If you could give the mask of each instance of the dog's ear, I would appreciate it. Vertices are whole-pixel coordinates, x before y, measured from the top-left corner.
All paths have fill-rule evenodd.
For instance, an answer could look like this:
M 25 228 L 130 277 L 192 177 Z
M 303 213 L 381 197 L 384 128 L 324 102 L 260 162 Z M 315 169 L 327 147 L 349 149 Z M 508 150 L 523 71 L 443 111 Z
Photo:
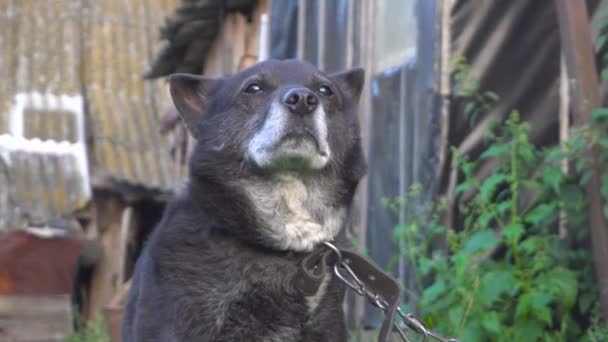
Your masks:
M 357 102 L 361 93 L 362 89 L 364 85 L 365 75 L 365 71 L 361 68 L 353 68 L 348 70 L 336 73 L 329 75 L 329 76 L 340 88 L 343 93 L 355 102 Z
M 172 99 L 186 126 L 194 138 L 199 139 L 200 135 L 199 129 L 200 124 L 208 110 L 209 99 L 217 90 L 220 86 L 223 79 L 219 78 L 209 78 L 192 74 L 179 73 L 169 76 L 170 91 Z

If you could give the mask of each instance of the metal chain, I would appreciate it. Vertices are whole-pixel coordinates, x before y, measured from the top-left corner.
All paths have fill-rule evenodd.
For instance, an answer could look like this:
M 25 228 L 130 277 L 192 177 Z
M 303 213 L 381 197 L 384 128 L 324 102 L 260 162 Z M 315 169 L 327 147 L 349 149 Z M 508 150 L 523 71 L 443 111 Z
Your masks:
M 342 255 L 339 249 L 334 245 L 325 241 L 325 245 L 335 253 L 337 257 L 337 261 L 333 268 L 335 275 L 351 289 L 359 295 L 367 298 L 371 304 L 379 308 L 385 312 L 388 308 L 389 304 L 382 296 L 366 286 L 359 278 L 348 264 L 342 259 Z M 422 341 L 427 342 L 431 338 L 440 342 L 460 342 L 454 338 L 447 338 L 429 329 L 417 318 L 413 314 L 404 312 L 398 307 L 397 312 L 402 322 L 403 328 L 397 320 L 392 323 L 403 341 L 407 342 L 411 341 L 404 332 L 409 329 L 422 336 Z

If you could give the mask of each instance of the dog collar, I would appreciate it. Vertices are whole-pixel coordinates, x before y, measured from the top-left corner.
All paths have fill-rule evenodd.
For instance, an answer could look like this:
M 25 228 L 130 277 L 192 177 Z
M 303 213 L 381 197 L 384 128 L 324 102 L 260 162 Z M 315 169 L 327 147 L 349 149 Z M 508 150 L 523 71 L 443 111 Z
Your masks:
M 293 286 L 305 296 L 311 296 L 316 294 L 329 269 L 333 269 L 333 273 L 344 283 L 359 294 L 376 301 L 386 311 L 377 342 L 384 342 L 388 341 L 394 320 L 400 301 L 400 287 L 396 280 L 384 272 L 375 264 L 354 252 L 340 249 L 330 242 L 325 242 L 314 249 L 303 257 L 300 262 L 297 273 L 293 279 Z M 381 297 L 383 303 L 379 302 Z

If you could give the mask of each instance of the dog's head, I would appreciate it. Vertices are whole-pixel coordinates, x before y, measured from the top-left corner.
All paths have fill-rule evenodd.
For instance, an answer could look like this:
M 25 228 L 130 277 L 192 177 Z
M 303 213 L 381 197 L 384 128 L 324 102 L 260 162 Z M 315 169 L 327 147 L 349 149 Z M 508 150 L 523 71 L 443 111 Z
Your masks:
M 295 60 L 279 61 L 271 60 L 257 64 L 230 77 L 220 78 L 210 78 L 187 74 L 175 74 L 170 77 L 171 95 L 176 106 L 191 133 L 198 141 L 191 169 L 195 173 L 222 172 L 226 176 L 237 171 L 248 170 L 259 173 L 304 172 L 319 172 L 332 166 L 343 165 L 351 153 L 360 149 L 358 121 L 356 115 L 356 107 L 363 84 L 365 74 L 361 68 L 335 74 L 326 75 L 307 63 Z

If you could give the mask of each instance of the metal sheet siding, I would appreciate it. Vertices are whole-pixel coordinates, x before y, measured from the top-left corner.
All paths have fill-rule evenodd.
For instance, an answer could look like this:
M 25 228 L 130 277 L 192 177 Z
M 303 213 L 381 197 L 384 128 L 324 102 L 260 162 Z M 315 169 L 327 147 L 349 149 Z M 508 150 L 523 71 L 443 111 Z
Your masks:
M 97 2 L 89 2 L 90 6 L 83 9 L 83 16 L 90 18 L 86 32 L 89 37 L 84 48 L 85 69 L 84 74 L 85 93 L 88 101 L 93 152 L 92 160 L 94 180 L 102 180 L 107 177 L 160 190 L 169 190 L 179 181 L 172 172 L 173 166 L 169 154 L 169 139 L 158 134 L 158 121 L 162 111 L 169 103 L 169 96 L 163 81 L 142 81 L 142 76 L 149 65 L 154 52 L 160 48 L 158 38 L 158 28 L 167 13 L 171 12 L 175 5 L 175 1 L 117 0 L 106 0 Z
M 4 0 L 0 2 L 0 228 L 47 222 L 55 218 L 68 216 L 91 199 L 91 186 L 113 184 L 111 180 L 161 191 L 170 191 L 184 176 L 176 174 L 169 153 L 171 136 L 161 136 L 158 132 L 159 117 L 170 101 L 164 80 L 145 81 L 141 78 L 162 46 L 157 33 L 166 16 L 174 10 L 179 0 Z

